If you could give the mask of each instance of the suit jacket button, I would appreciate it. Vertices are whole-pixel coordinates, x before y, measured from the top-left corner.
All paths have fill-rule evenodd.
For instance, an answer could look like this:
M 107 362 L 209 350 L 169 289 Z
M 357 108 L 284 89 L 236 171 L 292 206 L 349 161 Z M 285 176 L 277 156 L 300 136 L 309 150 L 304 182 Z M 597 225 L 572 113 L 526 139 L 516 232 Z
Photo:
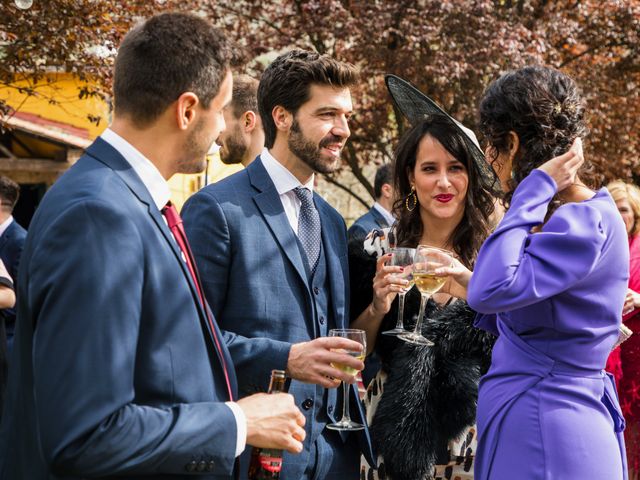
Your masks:
M 201 462 L 198 462 L 197 469 L 198 472 L 204 472 L 207 466 L 207 462 L 203 461 L 199 461 Z
M 332 413 L 334 408 L 333 407 L 331 404 L 328 408 L 328 412 L 331 414 Z
M 197 466 L 197 462 L 194 460 L 190 462 L 185 466 L 186 471 L 191 472 L 197 471 L 196 470 Z
M 320 290 L 319 289 L 318 287 L 313 287 L 313 291 L 315 295 L 319 295 Z
M 305 399 L 302 404 L 302 408 L 305 410 L 307 410 L 311 409 L 314 403 L 312 399 L 310 398 L 306 399 Z
M 214 471 L 215 467 L 215 463 L 212 459 L 211 462 L 210 460 L 207 467 L 207 471 L 212 472 Z
M 325 321 L 325 317 L 324 316 L 320 316 L 319 321 L 321 325 L 324 325 Z

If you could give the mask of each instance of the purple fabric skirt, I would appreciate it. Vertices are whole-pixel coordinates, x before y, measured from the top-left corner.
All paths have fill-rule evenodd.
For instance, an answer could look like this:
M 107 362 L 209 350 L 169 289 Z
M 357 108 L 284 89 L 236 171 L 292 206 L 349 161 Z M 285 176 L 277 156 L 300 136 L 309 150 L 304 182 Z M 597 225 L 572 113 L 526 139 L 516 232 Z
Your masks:
M 611 480 L 626 479 L 626 459 L 623 435 L 624 421 L 619 406 L 613 378 L 601 370 L 580 369 L 554 360 L 533 348 L 500 321 L 498 325 L 500 336 L 494 348 L 491 369 L 481 380 L 479 392 L 477 420 L 479 440 L 475 466 L 476 480 L 500 480 L 603 479 Z

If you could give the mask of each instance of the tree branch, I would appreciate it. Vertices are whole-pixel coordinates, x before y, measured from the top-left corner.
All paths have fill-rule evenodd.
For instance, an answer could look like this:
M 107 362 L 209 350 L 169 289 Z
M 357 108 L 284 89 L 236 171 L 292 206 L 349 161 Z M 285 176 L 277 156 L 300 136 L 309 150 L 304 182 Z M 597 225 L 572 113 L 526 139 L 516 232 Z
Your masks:
M 358 201 L 366 208 L 370 208 L 371 205 L 367 203 L 364 199 L 354 192 L 348 187 L 342 184 L 338 181 L 332 177 L 328 175 L 324 175 L 323 177 L 326 181 L 348 193 Z

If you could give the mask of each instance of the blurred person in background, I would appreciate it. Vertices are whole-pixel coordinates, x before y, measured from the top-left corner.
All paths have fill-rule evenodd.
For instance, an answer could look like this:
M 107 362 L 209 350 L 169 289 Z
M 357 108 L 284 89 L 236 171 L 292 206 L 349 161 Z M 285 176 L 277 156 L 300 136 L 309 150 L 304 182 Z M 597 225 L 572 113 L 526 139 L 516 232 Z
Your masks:
M 630 274 L 627 294 L 623 311 L 623 323 L 634 333 L 618 348 L 613 350 L 608 365 L 611 369 L 612 373 L 617 374 L 621 407 L 626 421 L 625 436 L 627 451 L 630 480 L 637 480 L 640 476 L 640 189 L 635 185 L 618 181 L 606 185 L 624 221 L 629 241 L 630 267 Z
M 17 285 L 18 279 L 18 268 L 27 233 L 25 229 L 15 221 L 12 215 L 15 206 L 19 198 L 20 188 L 18 184 L 11 179 L 5 176 L 0 176 L 0 259 L 2 261 L 15 285 Z M 7 340 L 7 352 L 9 356 L 12 350 L 15 326 L 16 312 L 13 306 L 0 309 L 0 314 L 4 316 Z
M 231 103 L 224 108 L 225 129 L 220 135 L 217 142 L 220 146 L 219 154 L 222 162 L 228 165 L 240 163 L 246 167 L 259 155 L 264 146 L 264 132 L 261 119 L 258 111 L 257 94 L 259 81 L 246 75 L 234 76 Z

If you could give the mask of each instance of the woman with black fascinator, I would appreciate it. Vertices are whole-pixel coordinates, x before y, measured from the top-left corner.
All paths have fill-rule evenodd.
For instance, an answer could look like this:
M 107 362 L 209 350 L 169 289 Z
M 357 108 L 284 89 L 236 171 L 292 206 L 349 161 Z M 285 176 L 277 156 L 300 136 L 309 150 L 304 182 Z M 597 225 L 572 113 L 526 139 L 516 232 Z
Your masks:
M 369 386 L 365 400 L 371 432 L 378 455 L 377 469 L 371 469 L 363 459 L 361 479 L 472 479 L 476 443 L 475 414 L 479 376 L 488 368 L 493 335 L 472 327 L 475 313 L 465 302 L 465 286 L 451 280 L 428 302 L 422 333 L 434 346 L 417 345 L 403 341 L 403 329 L 394 329 L 398 315 L 396 298 L 406 285 L 398 266 L 392 266 L 392 257 L 401 251 L 390 247 L 415 248 L 421 244 L 446 249 L 454 255 L 455 272 L 469 272 L 473 268 L 478 250 L 492 228 L 491 217 L 499 183 L 478 145 L 474 134 L 443 112 L 437 105 L 408 83 L 394 76 L 387 76 L 386 81 L 393 100 L 413 126 L 400 140 L 394 156 L 394 186 L 397 198 L 393 209 L 397 222 L 391 231 L 374 231 L 364 240 L 351 242 L 349 252 L 353 327 L 367 330 L 367 345 L 375 349 L 381 358 L 382 368 Z M 404 327 L 408 330 L 415 326 L 421 297 L 415 288 L 407 292 L 404 310 Z

